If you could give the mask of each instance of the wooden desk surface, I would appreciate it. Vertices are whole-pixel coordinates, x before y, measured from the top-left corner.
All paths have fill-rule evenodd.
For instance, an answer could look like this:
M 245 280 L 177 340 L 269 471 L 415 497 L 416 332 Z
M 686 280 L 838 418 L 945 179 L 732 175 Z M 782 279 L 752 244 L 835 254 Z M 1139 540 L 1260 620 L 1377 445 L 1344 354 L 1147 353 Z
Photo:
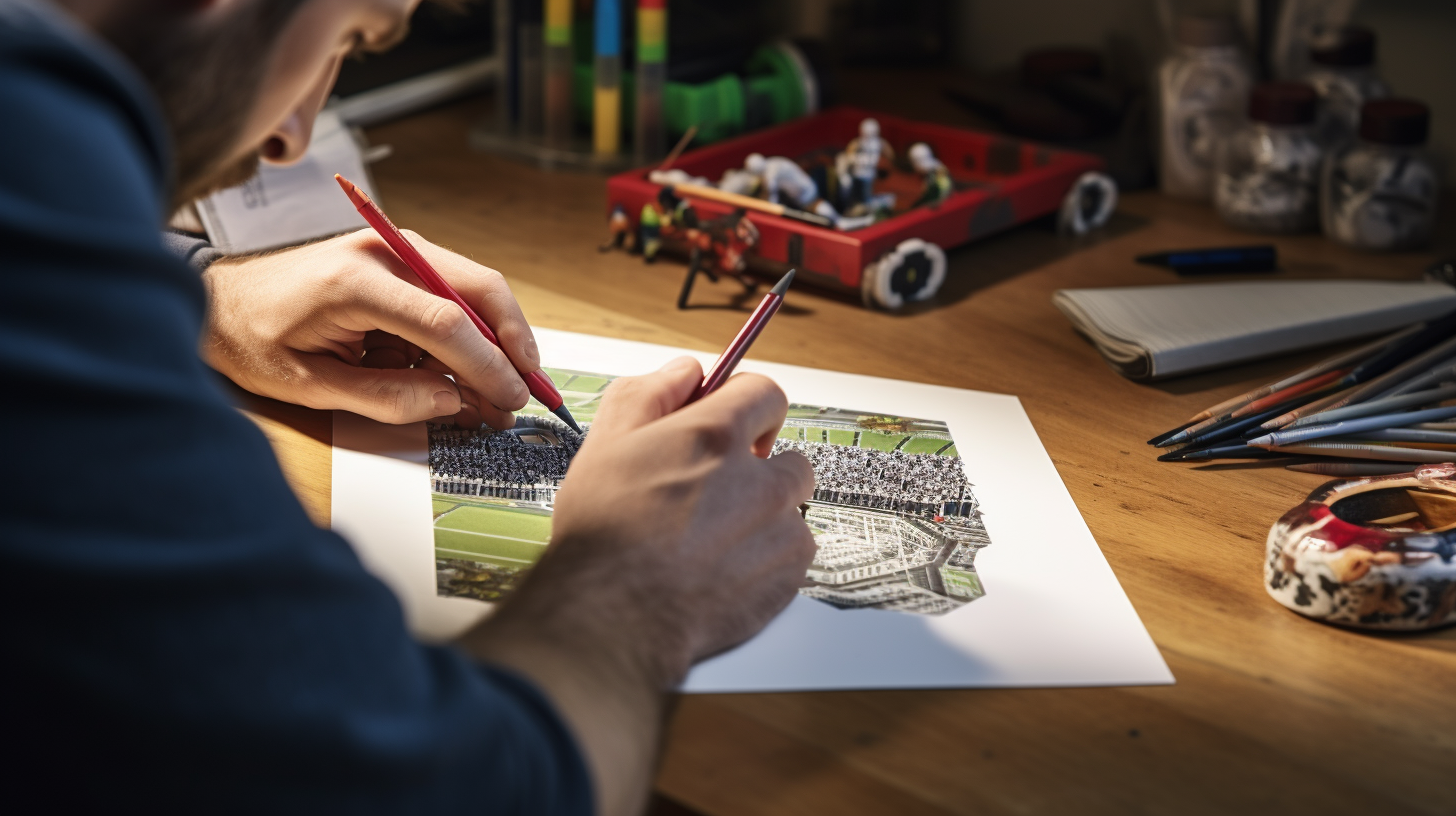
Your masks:
M 1197 410 L 1320 356 L 1314 353 L 1156 385 L 1138 385 L 1113 374 L 1049 302 L 1062 287 L 1170 282 L 1170 274 L 1129 262 L 1139 252 L 1249 240 L 1221 226 L 1207 209 L 1145 193 L 1128 196 L 1108 235 L 1083 243 L 1058 239 L 1046 225 L 1031 225 L 950 254 L 949 282 L 934 308 L 903 316 L 869 312 L 846 300 L 797 291 L 752 352 L 761 359 L 1018 395 L 1120 581 L 1178 680 L 1172 687 L 1051 690 L 864 692 L 695 696 L 681 700 L 668 743 L 658 790 L 704 814 L 803 814 L 1456 813 L 1456 630 L 1413 636 L 1371 636 L 1307 621 L 1272 602 L 1261 586 L 1261 559 L 1268 526 L 1322 479 L 1268 466 L 1159 464 L 1142 441 Z M 705 306 L 681 313 L 672 308 L 685 266 L 596 252 L 604 234 L 605 193 L 599 176 L 551 175 L 467 150 L 464 133 L 484 103 L 466 103 L 375 129 L 370 139 L 396 149 L 375 171 L 383 204 L 398 223 L 506 273 L 533 324 L 715 351 L 741 326 L 747 307 L 732 300 L 737 284 L 700 281 L 693 297 Z M 252 398 L 248 403 L 274 439 L 285 468 L 318 521 L 328 517 L 328 419 L 321 414 Z M 1289 277 L 1362 276 L 1415 277 L 1430 255 L 1358 256 L 1310 235 L 1278 240 Z

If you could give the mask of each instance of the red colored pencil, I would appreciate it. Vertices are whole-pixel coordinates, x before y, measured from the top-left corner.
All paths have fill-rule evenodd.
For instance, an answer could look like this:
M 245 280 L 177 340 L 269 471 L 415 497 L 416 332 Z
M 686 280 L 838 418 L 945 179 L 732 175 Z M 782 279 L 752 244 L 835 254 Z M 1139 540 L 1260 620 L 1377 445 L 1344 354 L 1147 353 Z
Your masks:
M 365 192 L 336 173 L 334 177 L 358 211 L 432 293 L 439 297 L 451 300 L 460 306 L 485 338 L 499 349 L 500 343 L 494 332 L 464 299 L 418 252 Z M 578 433 L 583 432 L 564 404 L 560 394 L 542 370 L 520 373 L 533 397 Z
M 1351 368 L 1344 368 L 1325 373 L 1253 401 L 1231 412 L 1230 417 L 1237 418 L 1265 411 L 1274 406 L 1298 396 L 1314 391 L 1338 380 L 1350 372 Z
M 791 269 L 765 296 L 743 327 L 705 375 L 704 380 L 689 398 L 688 403 L 694 402 L 713 392 L 728 379 L 749 348 L 782 304 L 784 295 L 795 277 L 795 270 Z

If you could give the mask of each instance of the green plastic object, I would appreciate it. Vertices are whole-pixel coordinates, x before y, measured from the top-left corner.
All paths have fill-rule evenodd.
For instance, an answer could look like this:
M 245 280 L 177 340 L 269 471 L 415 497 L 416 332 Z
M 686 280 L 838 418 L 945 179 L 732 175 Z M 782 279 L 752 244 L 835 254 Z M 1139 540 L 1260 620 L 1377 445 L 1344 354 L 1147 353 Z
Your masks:
M 674 137 L 683 133 L 693 124 L 698 126 L 695 142 L 705 144 L 715 142 L 743 132 L 745 124 L 745 96 L 743 83 L 736 75 L 726 74 L 714 80 L 696 85 L 668 82 L 664 90 L 664 120 L 669 134 Z
M 806 89 L 814 79 L 803 75 L 805 63 L 793 56 L 787 44 L 774 44 L 757 48 L 745 65 L 746 77 L 727 73 L 705 83 L 691 84 L 669 81 L 664 87 L 664 120 L 670 140 L 675 140 L 695 124 L 699 129 L 692 143 L 698 145 L 713 143 L 753 129 L 783 122 L 816 111 Z M 574 73 L 573 97 L 577 122 L 592 122 L 594 74 L 592 62 L 577 62 Z M 623 72 L 621 78 L 623 111 L 631 111 L 635 103 L 635 78 L 632 72 Z M 622 122 L 630 127 L 634 117 L 623 114 Z

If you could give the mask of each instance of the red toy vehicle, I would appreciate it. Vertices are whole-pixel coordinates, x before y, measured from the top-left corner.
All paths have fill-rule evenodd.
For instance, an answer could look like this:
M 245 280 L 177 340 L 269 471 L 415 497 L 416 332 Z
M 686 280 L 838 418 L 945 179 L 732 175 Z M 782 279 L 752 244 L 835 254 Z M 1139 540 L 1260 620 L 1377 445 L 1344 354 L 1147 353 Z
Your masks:
M 925 142 L 949 171 L 956 189 L 940 203 L 906 209 L 861 230 L 841 231 L 757 212 L 747 214 L 761 234 L 751 266 L 773 276 L 797 267 L 800 279 L 828 288 L 859 293 L 866 305 L 890 309 L 933 296 L 945 278 L 945 250 L 1059 210 L 1070 189 L 1084 173 L 1102 169 L 1099 157 L 992 135 L 841 107 L 687 153 L 673 165 L 690 175 L 717 179 L 729 168 L 741 168 L 749 153 L 790 157 L 804 166 L 842 149 L 857 135 L 862 119 L 877 118 L 883 138 L 901 158 L 913 143 Z M 616 175 L 608 181 L 608 209 L 618 205 L 635 221 L 645 204 L 656 201 L 661 186 L 648 180 L 649 167 Z M 894 192 L 900 202 L 912 202 L 920 192 L 919 175 L 893 171 L 877 183 L 876 192 Z M 693 207 L 707 218 L 726 215 L 732 208 L 713 201 L 693 200 Z

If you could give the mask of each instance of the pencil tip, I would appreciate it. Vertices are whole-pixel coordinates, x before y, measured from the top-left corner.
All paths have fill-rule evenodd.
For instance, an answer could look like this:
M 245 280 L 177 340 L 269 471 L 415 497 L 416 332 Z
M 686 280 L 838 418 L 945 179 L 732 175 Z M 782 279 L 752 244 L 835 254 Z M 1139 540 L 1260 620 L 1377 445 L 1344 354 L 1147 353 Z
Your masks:
M 1273 434 L 1266 434 L 1249 440 L 1247 444 L 1252 447 L 1271 447 L 1273 444 Z
M 336 173 L 333 177 L 356 207 L 361 206 L 363 202 L 369 200 L 368 196 L 359 187 L 348 180 L 341 175 Z
M 1168 447 L 1177 444 L 1189 438 L 1190 435 L 1183 431 L 1174 434 L 1152 444 L 1159 448 Z
M 796 274 L 796 269 L 790 269 L 772 289 L 770 293 L 778 296 L 782 298 L 794 279 Z
M 1188 457 L 1190 455 L 1182 450 L 1178 450 L 1162 454 L 1157 457 L 1157 461 L 1180 461 Z
M 569 427 L 579 435 L 584 433 L 583 431 L 565 405 L 561 405 L 552 411 L 555 415 L 565 422 Z

